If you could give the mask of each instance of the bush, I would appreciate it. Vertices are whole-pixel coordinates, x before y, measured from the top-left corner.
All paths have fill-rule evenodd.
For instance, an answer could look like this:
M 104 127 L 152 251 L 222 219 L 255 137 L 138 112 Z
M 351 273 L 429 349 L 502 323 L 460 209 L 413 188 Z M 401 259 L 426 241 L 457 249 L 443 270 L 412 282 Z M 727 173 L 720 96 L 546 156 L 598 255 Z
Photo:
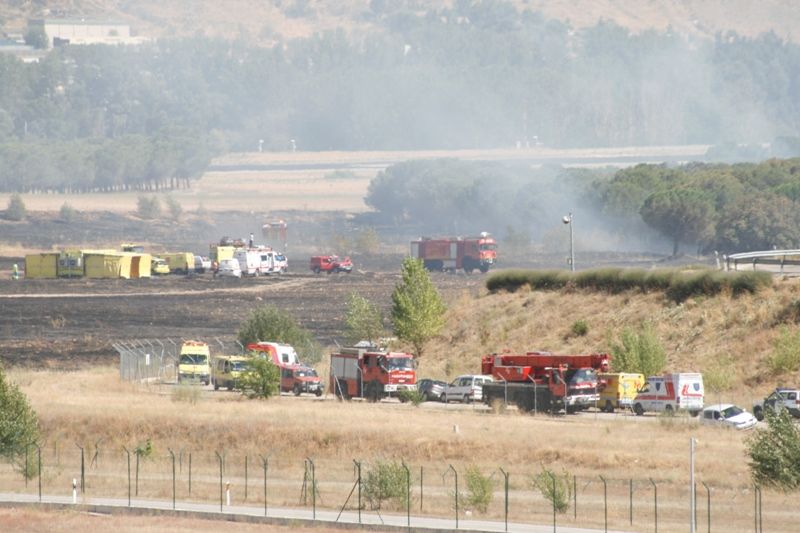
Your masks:
M 77 218 L 78 213 L 72 206 L 65 202 L 61 207 L 59 213 L 59 218 L 63 221 L 69 223 L 75 221 Z
M 178 201 L 171 195 L 167 195 L 165 198 L 165 202 L 167 206 L 170 216 L 173 221 L 178 221 L 181 216 L 183 211 L 182 207 Z
M 402 463 L 395 461 L 376 461 L 368 471 L 366 477 L 362 479 L 363 493 L 369 504 L 371 509 L 380 509 L 383 502 L 389 501 L 393 503 L 399 508 L 405 508 L 408 502 L 408 482 L 406 470 Z
M 244 345 L 261 341 L 281 342 L 292 345 L 298 353 L 302 360 L 308 364 L 312 364 L 321 361 L 322 350 L 310 332 L 299 325 L 291 315 L 271 305 L 265 305 L 254 310 L 251 315 L 238 331 L 238 340 Z
M 467 491 L 466 504 L 482 513 L 486 512 L 493 499 L 493 490 L 491 478 L 482 474 L 478 468 L 474 466 L 469 466 L 466 471 L 466 481 Z
M 7 379 L 1 365 L 0 368 L 0 457 L 4 457 L 12 462 L 17 470 L 31 477 L 36 476 L 36 467 L 31 468 L 30 457 L 28 455 L 28 464 L 26 464 L 26 447 L 39 441 L 39 429 L 37 416 L 31 407 L 27 398 L 17 385 L 10 383 Z
M 398 397 L 402 403 L 409 402 L 415 406 L 419 406 L 423 402 L 425 398 L 423 394 L 417 390 L 402 390 L 398 392 Z
M 140 218 L 147 220 L 157 219 L 161 214 L 161 205 L 157 196 L 139 196 L 137 202 L 137 213 Z
M 246 370 L 242 372 L 239 377 L 238 382 L 243 394 L 250 398 L 254 398 L 267 399 L 275 395 L 279 394 L 280 384 L 280 369 L 271 361 L 263 357 L 254 356 L 251 360 L 248 361 Z
M 534 488 L 539 490 L 544 498 L 553 504 L 557 512 L 563 514 L 569 509 L 572 496 L 572 477 L 565 469 L 560 476 L 548 469 L 542 466 L 542 471 L 532 477 L 532 484 Z
M 791 414 L 785 409 L 777 410 L 767 409 L 765 412 L 767 428 L 757 430 L 746 440 L 747 452 L 750 458 L 749 464 L 753 480 L 756 484 L 770 486 L 788 491 L 800 489 L 800 427 L 794 423 Z
M 26 217 L 27 211 L 24 202 L 19 194 L 15 193 L 10 196 L 5 214 L 5 216 L 8 220 L 17 221 L 21 221 Z
M 195 405 L 201 396 L 201 389 L 199 381 L 193 380 L 195 382 L 187 381 L 180 382 L 173 388 L 171 397 L 174 402 L 186 402 Z
M 703 380 L 705 388 L 710 391 L 717 393 L 729 390 L 733 387 L 734 381 L 733 359 L 729 356 L 725 356 L 716 360 L 708 367 L 703 370 Z
M 800 330 L 791 331 L 786 327 L 781 328 L 779 337 L 773 342 L 773 352 L 767 357 L 766 362 L 769 369 L 773 374 L 778 375 L 793 372 L 800 369 Z
M 571 327 L 571 333 L 575 336 L 584 336 L 588 334 L 589 328 L 588 323 L 584 320 L 581 319 L 574 322 Z
M 612 356 L 612 366 L 615 372 L 622 372 L 641 373 L 647 376 L 655 375 L 661 372 L 666 364 L 666 354 L 664 349 L 657 337 L 651 323 L 644 323 L 638 331 L 625 327 L 620 335 L 620 341 L 611 345 Z

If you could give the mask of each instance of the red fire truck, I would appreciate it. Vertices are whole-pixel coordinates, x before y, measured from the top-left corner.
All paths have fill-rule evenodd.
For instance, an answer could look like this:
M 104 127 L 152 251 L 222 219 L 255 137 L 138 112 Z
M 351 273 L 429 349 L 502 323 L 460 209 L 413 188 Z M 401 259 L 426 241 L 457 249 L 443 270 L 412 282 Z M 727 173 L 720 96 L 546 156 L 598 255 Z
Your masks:
M 416 391 L 416 379 L 415 362 L 412 354 L 392 352 L 376 351 L 366 348 L 342 348 L 340 352 L 331 354 L 329 390 L 342 399 L 349 399 L 355 397 L 362 397 L 374 403 L 385 397 L 396 395 L 401 391 Z
M 483 401 L 488 404 L 497 401 L 514 404 L 522 411 L 539 411 L 556 412 L 563 410 L 570 414 L 597 404 L 599 397 L 597 372 L 608 372 L 611 355 L 605 354 L 571 355 L 558 355 L 547 352 L 529 352 L 525 354 L 515 354 L 507 353 L 486 355 L 482 359 L 482 373 L 493 376 L 495 382 L 483 384 Z
M 477 237 L 455 237 L 433 238 L 424 237 L 411 242 L 411 256 L 423 260 L 425 268 L 432 271 L 450 270 L 454 271 L 462 269 L 468 273 L 476 269 L 486 273 L 497 261 L 497 243 L 488 233 L 484 232 Z

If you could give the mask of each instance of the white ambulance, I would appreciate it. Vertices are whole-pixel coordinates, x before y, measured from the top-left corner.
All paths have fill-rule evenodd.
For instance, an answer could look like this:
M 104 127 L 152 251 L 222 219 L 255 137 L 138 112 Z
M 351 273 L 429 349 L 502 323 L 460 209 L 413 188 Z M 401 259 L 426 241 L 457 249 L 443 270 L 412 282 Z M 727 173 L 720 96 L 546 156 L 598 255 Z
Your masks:
M 643 415 L 646 411 L 663 412 L 671 414 L 679 410 L 688 411 L 692 416 L 696 416 L 702 411 L 704 404 L 704 390 L 702 377 L 701 373 L 672 373 L 659 376 L 652 376 L 647 378 L 647 382 L 639 391 L 633 401 L 633 410 L 638 415 Z

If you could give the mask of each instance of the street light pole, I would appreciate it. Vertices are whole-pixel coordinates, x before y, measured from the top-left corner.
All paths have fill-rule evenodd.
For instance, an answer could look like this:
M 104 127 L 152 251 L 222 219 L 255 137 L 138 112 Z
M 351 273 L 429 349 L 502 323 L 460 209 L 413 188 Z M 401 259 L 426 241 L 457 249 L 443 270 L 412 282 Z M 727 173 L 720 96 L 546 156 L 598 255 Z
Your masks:
M 574 241 L 573 220 L 573 216 L 572 212 L 568 212 L 570 213 L 562 218 L 562 222 L 567 225 L 569 225 L 570 237 L 570 255 L 569 259 L 570 269 L 573 273 L 575 271 L 574 250 Z

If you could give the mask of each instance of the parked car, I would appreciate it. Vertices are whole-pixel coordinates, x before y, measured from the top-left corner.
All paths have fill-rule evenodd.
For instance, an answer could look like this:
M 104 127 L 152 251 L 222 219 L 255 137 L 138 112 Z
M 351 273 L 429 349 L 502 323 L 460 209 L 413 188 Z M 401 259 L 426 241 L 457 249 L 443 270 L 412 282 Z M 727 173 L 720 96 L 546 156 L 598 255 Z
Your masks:
M 417 389 L 425 401 L 437 401 L 441 400 L 445 389 L 448 386 L 446 382 L 429 378 L 425 378 L 417 381 Z
M 464 375 L 457 378 L 451 383 L 446 386 L 441 398 L 444 403 L 451 401 L 459 401 L 463 403 L 469 403 L 482 400 L 482 385 L 493 381 L 493 377 L 486 375 Z
M 223 259 L 219 264 L 217 275 L 221 277 L 231 277 L 242 278 L 242 272 L 240 266 L 239 261 L 235 259 Z
M 716 404 L 704 408 L 702 414 L 701 423 L 705 425 L 719 425 L 734 428 L 739 430 L 752 429 L 757 423 L 756 418 L 750 413 L 737 406 L 730 404 Z
M 327 272 L 328 274 L 341 272 L 350 273 L 353 267 L 352 260 L 348 257 L 341 259 L 335 255 L 329 255 L 325 256 L 312 256 L 310 260 L 310 268 L 314 273 Z
M 196 273 L 203 273 L 207 271 L 211 270 L 211 262 L 210 258 L 198 255 L 194 255 L 194 269 Z
M 162 259 L 156 257 L 151 259 L 151 274 L 156 275 L 166 275 L 170 273 L 170 269 L 166 262 Z
M 796 418 L 800 418 L 800 389 L 796 388 L 776 388 L 773 392 L 762 401 L 754 403 L 753 408 L 753 412 L 757 420 L 762 421 L 765 416 L 765 410 L 769 409 L 774 411 L 781 408 L 787 409 L 792 416 Z

